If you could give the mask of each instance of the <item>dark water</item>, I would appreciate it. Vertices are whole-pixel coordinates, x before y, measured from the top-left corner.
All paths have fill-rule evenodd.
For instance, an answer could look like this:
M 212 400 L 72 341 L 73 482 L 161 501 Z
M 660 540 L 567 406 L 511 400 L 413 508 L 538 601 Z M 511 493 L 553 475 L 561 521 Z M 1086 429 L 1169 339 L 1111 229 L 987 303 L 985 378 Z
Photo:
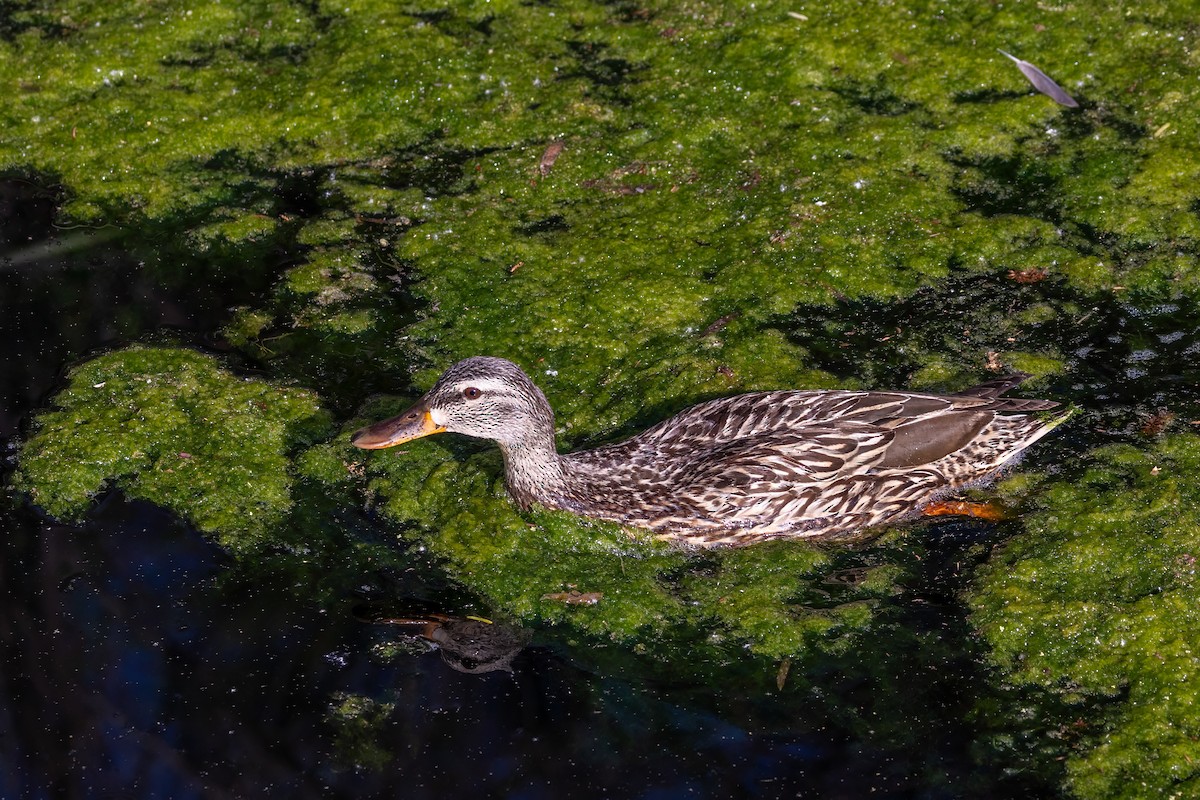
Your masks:
M 223 554 L 165 511 L 110 495 L 81 529 L 52 524 L 20 512 L 4 517 L 0 688 L 5 698 L 0 724 L 4 797 L 77 797 L 342 796 L 665 797 L 792 796 L 798 791 L 832 797 L 931 795 L 926 771 L 945 772 L 932 796 L 956 796 L 955 779 L 969 795 L 978 791 L 961 772 L 970 763 L 955 726 L 923 731 L 920 756 L 841 731 L 825 703 L 814 697 L 808 717 L 786 719 L 736 685 L 721 697 L 696 696 L 704 687 L 645 681 L 637 674 L 600 674 L 584 652 L 534 641 L 506 670 L 473 675 L 454 670 L 433 652 L 384 660 L 370 655 L 381 628 L 360 622 L 338 601 L 326 608 L 297 602 L 284 587 L 233 579 Z M 372 736 L 386 749 L 387 759 L 375 769 L 356 768 L 344 759 L 330 710 L 344 692 L 395 704 Z M 951 670 L 940 703 L 966 708 L 969 688 Z M 869 708 L 873 686 L 840 687 Z M 926 608 L 926 625 L 944 615 Z
M 249 301 L 268 287 L 272 276 L 218 260 L 202 261 L 186 250 L 179 232 L 166 229 L 141 233 L 136 239 L 116 227 L 63 229 L 54 225 L 59 197 L 55 190 L 27 180 L 0 178 L 0 438 L 13 437 L 24 414 L 41 405 L 65 368 L 90 352 L 149 336 L 181 338 L 203 345 L 220 346 L 206 337 L 226 316 L 230 307 Z
M 915 566 L 886 614 L 873 653 L 851 651 L 791 680 L 808 688 L 786 694 L 741 684 L 738 669 L 715 670 L 717 684 L 653 665 L 545 630 L 489 672 L 474 651 L 456 660 L 392 626 L 362 621 L 364 600 L 447 606 L 444 576 L 418 571 L 315 602 L 298 596 L 282 572 L 249 575 L 171 513 L 112 494 L 78 528 L 56 524 L 14 501 L 0 516 L 0 794 L 4 797 L 631 797 L 986 797 L 1054 794 L 1057 773 L 1015 769 L 988 750 L 975 713 L 986 678 L 957 597 L 975 564 L 1010 530 L 972 523 L 941 523 L 914 530 L 908 543 Z M 51 229 L 54 196 L 6 184 L 0 288 L 0 432 L 9 468 L 17 433 L 69 364 L 94 350 L 161 333 L 194 338 L 216 327 L 228 307 L 253 296 L 264 279 L 168 287 L 118 233 L 86 232 L 82 241 Z M 1024 335 L 1052 343 L 1073 359 L 1054 396 L 1078 402 L 1114 436 L 1137 428 L 1167 396 L 1195 411 L 1197 376 L 1186 354 L 1200 348 L 1195 310 L 1170 303 L 1115 302 L 1080 309 L 1074 324 L 1034 326 Z M 992 286 L 968 275 L 899 303 L 802 310 L 780 323 L 826 370 L 897 386 L 914 367 L 903 354 L 932 346 L 921 340 L 949 307 L 966 328 L 987 324 L 970 318 Z M 1015 303 L 1069 302 L 1067 290 L 1044 287 Z M 849 577 L 872 553 L 848 549 L 840 558 Z M 904 328 L 890 362 L 872 344 Z M 382 658 L 376 645 L 406 642 L 409 654 Z M 1090 444 L 1068 432 L 1056 453 Z M 367 703 L 364 714 L 345 716 L 346 702 Z M 863 666 L 894 642 L 883 666 Z

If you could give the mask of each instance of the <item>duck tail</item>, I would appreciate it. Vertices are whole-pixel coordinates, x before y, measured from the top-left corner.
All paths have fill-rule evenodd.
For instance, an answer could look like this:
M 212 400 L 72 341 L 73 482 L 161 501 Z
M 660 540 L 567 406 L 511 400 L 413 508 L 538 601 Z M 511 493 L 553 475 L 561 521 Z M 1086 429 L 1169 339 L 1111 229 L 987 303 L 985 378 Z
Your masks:
M 954 393 L 958 396 L 967 396 L 988 399 L 995 399 L 1024 382 L 1031 377 L 1030 374 L 1018 371 L 1006 376 L 981 383 L 976 386 Z
M 956 393 L 955 396 L 974 397 L 995 402 L 994 410 L 1005 412 L 1027 412 L 1048 410 L 1060 406 L 1058 402 L 1038 399 L 1006 398 L 1001 396 L 1026 381 L 1031 375 L 1021 372 L 1016 372 L 1009 375 L 988 381 Z
M 1025 450 L 1064 423 L 1077 412 L 1077 408 L 1072 407 L 1052 415 L 1042 414 L 1024 417 L 997 417 L 997 424 L 1002 420 L 1008 420 L 1016 437 L 1011 446 L 1011 452 L 1015 459 L 1004 458 L 1005 466 L 1010 466 L 1018 461 Z

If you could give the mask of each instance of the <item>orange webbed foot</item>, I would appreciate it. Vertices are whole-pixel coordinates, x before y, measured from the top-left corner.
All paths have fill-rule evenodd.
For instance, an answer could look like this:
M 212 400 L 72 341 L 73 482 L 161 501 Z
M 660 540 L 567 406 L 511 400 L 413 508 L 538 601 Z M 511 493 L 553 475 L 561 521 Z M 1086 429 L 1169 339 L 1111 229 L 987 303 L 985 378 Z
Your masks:
M 921 510 L 923 516 L 936 516 L 953 515 L 966 516 L 992 522 L 1002 521 L 1011 517 L 1006 510 L 998 504 L 993 502 L 941 501 L 930 504 Z

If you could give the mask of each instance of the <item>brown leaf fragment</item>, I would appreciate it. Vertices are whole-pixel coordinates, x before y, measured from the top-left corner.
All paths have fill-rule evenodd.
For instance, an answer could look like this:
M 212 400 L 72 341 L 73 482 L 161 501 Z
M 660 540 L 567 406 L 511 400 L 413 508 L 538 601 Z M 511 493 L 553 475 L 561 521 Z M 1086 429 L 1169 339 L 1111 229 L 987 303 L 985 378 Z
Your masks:
M 783 690 L 791 665 L 791 659 L 784 659 L 780 664 L 776 677 L 777 690 Z
M 571 605 L 593 605 L 599 602 L 603 598 L 603 593 L 599 592 L 579 592 L 577 589 L 566 592 L 549 593 L 542 595 L 542 600 L 552 600 L 565 603 Z
M 1139 429 L 1140 434 L 1147 437 L 1155 437 L 1162 433 L 1175 419 L 1175 414 L 1164 408 L 1160 408 L 1143 422 Z
M 1008 278 L 1020 284 L 1032 284 L 1045 280 L 1049 273 L 1044 269 L 1038 268 L 1028 268 L 1017 270 L 1009 270 L 1007 274 Z
M 704 337 L 717 334 L 733 321 L 740 317 L 740 312 L 734 312 L 720 317 L 704 329 L 701 334 L 701 337 Z
M 565 144 L 560 140 L 555 140 L 550 143 L 544 151 L 541 157 L 538 168 L 540 175 L 545 176 L 550 172 L 558 158 L 565 149 Z

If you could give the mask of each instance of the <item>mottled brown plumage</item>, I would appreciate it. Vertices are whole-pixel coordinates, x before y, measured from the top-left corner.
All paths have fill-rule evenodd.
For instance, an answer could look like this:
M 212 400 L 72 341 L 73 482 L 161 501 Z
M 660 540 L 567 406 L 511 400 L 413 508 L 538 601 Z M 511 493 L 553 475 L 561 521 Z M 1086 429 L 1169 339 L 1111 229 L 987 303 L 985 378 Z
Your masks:
M 553 414 L 543 394 L 516 364 L 498 358 L 474 357 L 452 366 L 414 407 L 402 415 L 358 431 L 352 441 L 361 448 L 378 449 L 444 430 L 495 440 L 503 452 L 508 490 L 522 507 L 538 504 L 654 531 L 662 536 L 699 545 L 739 545 L 779 537 L 834 537 L 908 517 L 950 490 L 990 479 L 1068 415 L 1043 420 L 1028 413 L 1055 408 L 1057 402 L 1000 397 L 1027 377 L 1019 374 L 949 396 L 905 392 L 827 391 L 771 391 L 739 395 L 698 404 L 628 440 L 596 449 L 561 455 L 555 449 Z

